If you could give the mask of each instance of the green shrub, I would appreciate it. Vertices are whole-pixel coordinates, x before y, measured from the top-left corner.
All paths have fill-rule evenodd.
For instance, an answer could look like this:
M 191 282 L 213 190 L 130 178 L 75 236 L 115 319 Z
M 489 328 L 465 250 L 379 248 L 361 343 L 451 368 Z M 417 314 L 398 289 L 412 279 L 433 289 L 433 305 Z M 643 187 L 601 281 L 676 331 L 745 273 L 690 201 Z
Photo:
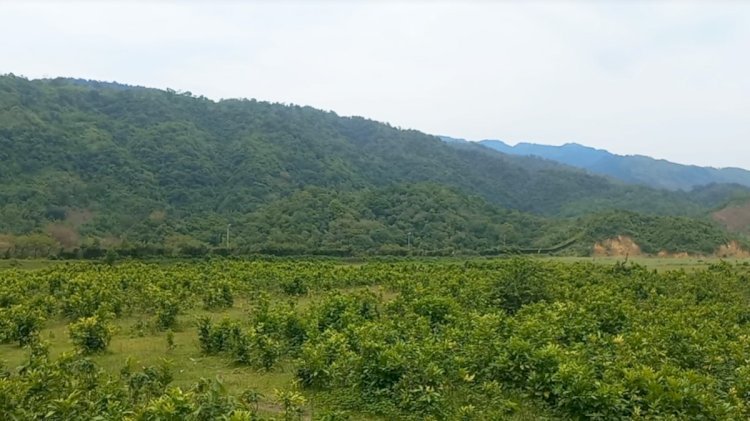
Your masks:
M 199 342 L 203 352 L 210 355 L 229 351 L 233 349 L 234 345 L 244 337 L 244 333 L 239 323 L 227 318 L 222 319 L 220 323 L 216 325 L 207 317 L 203 317 L 198 320 Z
M 283 292 L 288 295 L 298 295 L 296 296 L 307 294 L 309 288 L 305 280 L 298 276 L 292 279 L 292 280 L 282 283 L 281 287 Z
M 221 282 L 207 288 L 203 298 L 204 308 L 208 310 L 214 310 L 228 308 L 232 308 L 234 301 L 234 299 L 231 285 L 225 282 Z
M 179 313 L 179 305 L 176 299 L 165 299 L 159 302 L 159 306 L 156 313 L 156 327 L 160 330 L 166 330 L 175 327 L 178 313 Z
M 96 353 L 104 351 L 108 346 L 114 331 L 110 322 L 105 318 L 101 316 L 94 316 L 83 318 L 69 325 L 69 334 L 74 345 L 79 352 L 85 354 Z
M 18 342 L 20 346 L 25 346 L 35 341 L 44 322 L 44 318 L 38 310 L 29 308 L 22 305 L 16 305 L 8 309 L 0 309 L 0 342 Z
M 516 259 L 510 262 L 505 266 L 501 277 L 496 281 L 491 299 L 501 308 L 511 315 L 515 313 L 523 306 L 548 299 L 546 272 L 544 267 L 526 260 Z

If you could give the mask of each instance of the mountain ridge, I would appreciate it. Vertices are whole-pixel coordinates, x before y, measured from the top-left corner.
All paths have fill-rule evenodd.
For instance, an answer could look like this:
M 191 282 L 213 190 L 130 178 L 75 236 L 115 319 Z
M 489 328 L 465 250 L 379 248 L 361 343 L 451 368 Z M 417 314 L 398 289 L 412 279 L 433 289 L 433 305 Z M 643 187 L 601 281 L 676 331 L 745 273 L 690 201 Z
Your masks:
M 476 143 L 504 153 L 523 156 L 536 156 L 580 168 L 599 175 L 610 176 L 625 182 L 646 185 L 650 187 L 672 190 L 689 190 L 693 187 L 715 183 L 734 183 L 750 187 L 750 171 L 735 167 L 726 167 L 720 168 L 687 164 L 681 164 L 640 154 L 630 155 L 622 155 L 572 142 L 558 146 L 538 144 L 529 142 L 521 142 L 513 146 L 499 140 L 481 140 Z

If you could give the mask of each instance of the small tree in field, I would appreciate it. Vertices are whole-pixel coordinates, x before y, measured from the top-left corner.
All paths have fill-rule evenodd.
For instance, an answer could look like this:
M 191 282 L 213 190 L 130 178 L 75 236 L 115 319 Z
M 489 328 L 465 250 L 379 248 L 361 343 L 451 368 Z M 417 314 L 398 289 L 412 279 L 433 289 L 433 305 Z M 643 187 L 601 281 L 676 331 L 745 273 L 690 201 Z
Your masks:
M 109 249 L 106 254 L 104 258 L 105 263 L 111 266 L 118 260 L 119 256 L 117 252 L 111 249 Z
M 44 318 L 40 311 L 28 308 L 20 305 L 12 306 L 7 312 L 0 312 L 0 317 L 6 318 L 6 324 L 10 326 L 4 330 L 10 330 L 6 334 L 9 340 L 18 341 L 20 346 L 25 346 L 31 344 L 37 337 L 43 324 Z M 2 332 L 0 332 L 0 339 L 2 339 Z
M 79 352 L 86 354 L 96 353 L 105 351 L 110 341 L 114 330 L 112 326 L 106 319 L 99 316 L 92 317 L 82 318 L 69 326 L 69 332 L 73 343 Z

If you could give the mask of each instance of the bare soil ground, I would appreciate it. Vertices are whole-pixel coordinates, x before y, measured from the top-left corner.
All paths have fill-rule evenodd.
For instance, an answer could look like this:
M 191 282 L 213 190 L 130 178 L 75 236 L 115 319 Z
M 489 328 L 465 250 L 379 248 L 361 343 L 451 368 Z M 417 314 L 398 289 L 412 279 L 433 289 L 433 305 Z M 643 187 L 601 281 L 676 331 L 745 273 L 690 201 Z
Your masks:
M 750 233 L 750 202 L 741 205 L 729 206 L 712 214 L 713 219 L 725 226 L 729 231 L 741 233 Z

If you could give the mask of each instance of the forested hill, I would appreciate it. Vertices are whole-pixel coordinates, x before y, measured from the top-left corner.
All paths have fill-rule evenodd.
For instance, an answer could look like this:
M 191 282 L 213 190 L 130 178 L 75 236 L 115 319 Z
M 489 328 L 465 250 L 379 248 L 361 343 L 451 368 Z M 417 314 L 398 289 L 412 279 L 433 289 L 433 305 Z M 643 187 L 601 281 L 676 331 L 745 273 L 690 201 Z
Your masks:
M 380 238 L 359 226 L 374 247 L 404 246 L 407 232 L 416 231 L 423 241 L 437 231 L 427 217 L 420 226 L 416 221 L 423 212 L 444 223 L 441 229 L 470 236 L 461 246 L 470 248 L 485 243 L 455 218 L 487 220 L 510 224 L 508 215 L 535 214 L 524 218 L 575 216 L 606 209 L 622 209 L 652 214 L 700 215 L 730 198 L 722 188 L 701 196 L 622 184 L 541 159 L 509 156 L 482 148 L 455 148 L 432 136 L 357 117 L 345 117 L 311 108 L 246 100 L 214 101 L 184 93 L 73 79 L 31 80 L 9 75 L 0 79 L 0 234 L 48 233 L 66 247 L 90 241 L 165 244 L 171 241 L 197 245 L 219 245 L 224 225 L 234 222 L 239 244 L 255 241 L 259 232 L 269 233 L 262 241 L 277 238 L 280 245 L 295 243 L 299 237 L 318 238 L 305 223 L 330 236 L 327 222 L 280 218 L 300 213 L 308 203 L 298 195 L 312 188 L 316 198 L 340 195 L 350 201 L 352 221 L 374 220 L 383 225 Z M 437 196 L 453 197 L 451 204 L 466 201 L 472 206 L 406 207 L 390 218 L 378 199 L 378 192 L 393 196 L 394 188 L 419 193 L 434 188 Z M 341 221 L 336 247 L 347 242 L 355 229 Z M 486 241 L 496 245 L 504 234 L 490 230 Z M 442 239 L 433 247 L 460 244 L 455 240 Z M 319 238 L 310 247 L 322 246 Z

